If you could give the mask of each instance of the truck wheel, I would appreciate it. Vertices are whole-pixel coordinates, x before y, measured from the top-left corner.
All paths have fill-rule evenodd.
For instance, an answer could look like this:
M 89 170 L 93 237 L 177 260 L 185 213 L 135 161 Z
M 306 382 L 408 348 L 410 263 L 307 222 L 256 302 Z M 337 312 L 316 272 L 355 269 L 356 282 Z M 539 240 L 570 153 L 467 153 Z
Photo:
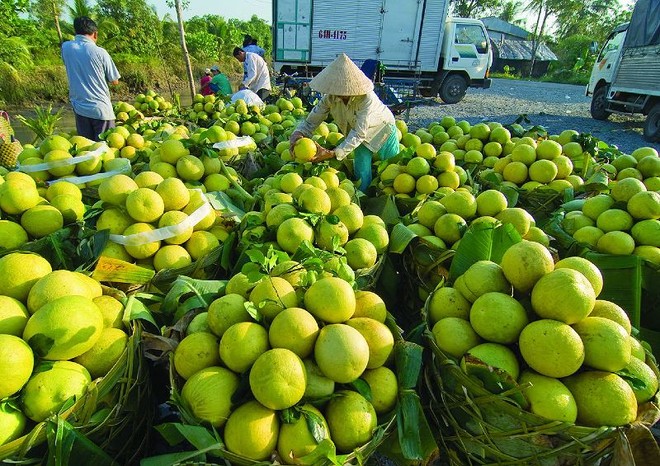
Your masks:
M 660 103 L 656 103 L 647 116 L 644 127 L 644 138 L 651 142 L 655 142 L 660 141 Z
M 607 102 L 606 99 L 608 91 L 608 86 L 602 86 L 595 91 L 593 95 L 590 108 L 590 112 L 593 119 L 600 120 L 607 120 L 611 114 L 606 110 L 607 106 Z
M 442 101 L 449 104 L 454 104 L 460 102 L 465 95 L 467 88 L 467 84 L 464 78 L 458 75 L 451 75 L 444 80 L 439 91 L 439 95 Z

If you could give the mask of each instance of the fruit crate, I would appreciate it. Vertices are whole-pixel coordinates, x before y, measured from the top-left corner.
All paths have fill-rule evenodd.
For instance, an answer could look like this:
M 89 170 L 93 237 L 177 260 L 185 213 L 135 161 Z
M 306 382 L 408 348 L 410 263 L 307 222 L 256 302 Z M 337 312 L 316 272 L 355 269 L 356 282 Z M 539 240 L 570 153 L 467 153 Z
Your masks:
M 428 324 L 428 310 L 426 305 L 422 312 L 426 322 L 423 337 L 430 351 L 425 364 L 422 386 L 422 398 L 425 410 L 437 431 L 442 454 L 449 466 L 486 464 L 539 465 L 657 464 L 657 443 L 650 429 L 660 416 L 657 406 L 658 395 L 638 408 L 638 418 L 634 423 L 620 427 L 586 427 L 566 422 L 552 421 L 522 409 L 515 400 L 515 396 L 522 396 L 519 386 L 501 381 L 496 376 L 489 379 L 491 383 L 507 385 L 501 393 L 494 393 L 485 388 L 484 382 L 465 373 L 457 360 L 443 352 L 437 345 Z M 647 352 L 646 362 L 657 375 L 658 369 L 654 356 Z
M 597 298 L 614 302 L 623 308 L 628 314 L 632 325 L 640 331 L 642 339 L 646 340 L 652 347 L 654 354 L 660 355 L 660 316 L 655 311 L 660 305 L 660 290 L 657 286 L 660 281 L 660 271 L 654 268 L 646 261 L 636 255 L 626 256 L 611 255 L 588 252 L 583 256 L 599 268 L 603 277 L 603 290 Z

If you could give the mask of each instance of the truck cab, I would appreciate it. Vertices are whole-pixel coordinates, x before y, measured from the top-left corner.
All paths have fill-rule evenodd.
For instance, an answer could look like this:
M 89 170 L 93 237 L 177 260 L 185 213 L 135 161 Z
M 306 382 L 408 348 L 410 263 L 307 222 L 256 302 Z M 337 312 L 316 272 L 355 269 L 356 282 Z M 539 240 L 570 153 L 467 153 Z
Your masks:
M 594 96 L 597 92 L 601 97 L 592 99 L 592 112 L 601 115 L 605 110 L 605 99 L 610 86 L 614 78 L 618 63 L 621 57 L 622 46 L 624 42 L 629 23 L 625 23 L 616 27 L 607 38 L 596 59 L 591 72 L 590 79 L 585 92 L 587 96 Z
M 609 36 L 600 52 L 594 65 L 586 93 L 592 96 L 591 114 L 594 119 L 605 120 L 612 114 L 641 114 L 646 116 L 643 132 L 645 138 L 651 142 L 660 141 L 660 0 L 637 0 L 629 23 L 618 26 Z
M 483 23 L 479 20 L 464 18 L 448 18 L 445 25 L 438 74 L 431 87 L 431 95 L 438 95 L 445 103 L 456 103 L 463 98 L 468 87 L 479 87 L 486 88 L 490 87 L 491 81 L 488 77 L 493 60 L 489 37 Z

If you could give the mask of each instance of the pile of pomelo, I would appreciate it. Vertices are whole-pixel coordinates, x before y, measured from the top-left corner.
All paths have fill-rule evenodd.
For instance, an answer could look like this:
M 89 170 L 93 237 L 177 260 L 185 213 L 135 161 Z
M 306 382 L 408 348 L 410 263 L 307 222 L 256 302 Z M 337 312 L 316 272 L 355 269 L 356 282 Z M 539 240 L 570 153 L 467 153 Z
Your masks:
M 529 191 L 544 187 L 557 191 L 581 186 L 584 182 L 581 176 L 574 173 L 574 164 L 579 167 L 583 165 L 583 153 L 581 145 L 571 139 L 577 133 L 569 130 L 549 137 L 539 137 L 538 133 L 518 137 L 512 136 L 509 130 L 497 122 L 479 123 L 471 126 L 467 121 L 456 122 L 453 117 L 446 117 L 412 133 L 404 124 L 397 122 L 397 126 L 401 134 L 400 143 L 402 151 L 408 149 L 414 156 L 389 165 L 380 174 L 379 189 L 388 194 L 394 194 L 400 197 L 418 197 L 448 188 L 455 189 L 466 184 L 468 180 L 467 169 L 476 179 L 494 186 L 507 186 Z
M 499 191 L 492 189 L 484 190 L 476 196 L 466 189 L 459 189 L 443 194 L 438 192 L 434 197 L 422 201 L 410 216 L 410 221 L 407 225 L 414 233 L 440 249 L 451 249 L 456 250 L 462 237 L 470 225 L 483 223 L 492 224 L 512 224 L 521 237 L 549 246 L 549 237 L 536 224 L 534 217 L 525 210 L 519 207 L 509 207 L 507 197 Z
M 220 246 L 220 242 L 225 240 L 229 233 L 220 215 L 209 205 L 204 193 L 199 190 L 190 190 L 181 179 L 174 177 L 164 179 L 153 172 L 143 172 L 134 179 L 126 175 L 115 175 L 99 184 L 98 192 L 103 210 L 94 225 L 97 230 L 109 230 L 110 234 L 118 237 L 111 236 L 101 255 L 128 262 L 135 262 L 144 267 L 152 268 L 156 270 L 184 267 L 201 258 Z
M 631 155 L 623 155 L 613 160 L 612 166 L 619 167 L 615 179 L 610 182 L 609 191 L 585 198 L 580 210 L 567 212 L 562 221 L 562 228 L 576 240 L 602 253 L 620 255 L 636 254 L 655 265 L 660 265 L 660 193 L 657 181 L 660 170 L 660 158 L 653 148 L 641 148 L 632 153 L 639 158 L 639 163 L 635 163 L 637 159 Z M 641 166 L 641 171 L 634 167 Z
M 388 231 L 384 221 L 375 215 L 365 215 L 357 202 L 353 183 L 340 171 L 327 167 L 313 175 L 296 169 L 294 165 L 288 165 L 274 175 L 266 178 L 255 194 L 260 199 L 259 210 L 249 212 L 243 217 L 241 238 L 243 251 L 253 244 L 268 244 L 293 256 L 304 242 L 321 250 L 342 255 L 353 270 L 368 269 L 374 266 L 381 255 L 386 252 L 389 244 Z
M 76 181 L 77 185 L 82 188 L 86 186 L 97 186 L 102 176 L 98 174 L 105 172 L 130 172 L 130 161 L 134 158 L 137 151 L 145 147 L 146 142 L 140 134 L 132 133 L 123 125 L 114 130 L 112 139 L 107 146 L 97 143 L 81 136 L 69 136 L 65 134 L 55 134 L 48 137 L 37 147 L 26 144 L 18 157 L 18 171 L 22 171 L 29 175 L 40 187 L 56 180 L 70 178 L 75 181 L 84 176 L 83 181 Z M 89 179 L 94 174 L 96 179 Z
M 390 417 L 397 400 L 397 378 L 392 369 L 393 333 L 385 323 L 387 312 L 384 302 L 374 292 L 354 291 L 349 283 L 337 277 L 325 276 L 304 289 L 298 285 L 293 274 L 285 277 L 268 275 L 249 287 L 240 280 L 230 279 L 224 295 L 214 300 L 205 311 L 195 317 L 188 326 L 187 335 L 177 346 L 172 361 L 175 371 L 183 380 L 180 389 L 181 407 L 199 421 L 210 425 L 219 431 L 227 451 L 252 460 L 275 460 L 288 464 L 305 464 L 305 457 L 321 443 L 331 442 L 338 453 L 349 454 L 372 439 L 378 427 Z M 248 392 L 241 388 L 243 379 L 249 384 Z
M 517 383 L 524 397 L 528 410 L 549 420 L 568 422 L 590 427 L 627 425 L 637 418 L 638 406 L 652 399 L 658 391 L 658 376 L 647 362 L 647 355 L 641 344 L 631 333 L 632 327 L 626 312 L 613 302 L 597 299 L 603 285 L 601 273 L 590 261 L 579 257 L 569 257 L 554 263 L 552 256 L 544 245 L 524 240 L 507 248 L 499 264 L 487 260 L 475 262 L 449 286 L 438 288 L 427 301 L 429 321 L 437 346 L 446 354 L 460 361 L 462 368 L 470 375 L 476 360 L 501 371 L 502 377 Z
M 81 273 L 64 270 L 52 270 L 48 261 L 35 254 L 14 252 L 0 258 L 0 274 L 3 278 L 0 284 L 0 399 L 2 403 L 0 411 L 0 446 L 27 433 L 31 427 L 57 413 L 71 397 L 82 398 L 91 381 L 105 375 L 120 358 L 126 349 L 129 337 L 123 322 L 123 304 L 115 298 L 103 294 L 101 285 L 93 279 Z
M 122 112 L 126 113 L 128 117 L 132 116 L 132 111 L 136 110 L 147 116 L 167 116 L 175 114 L 177 109 L 175 108 L 173 103 L 165 99 L 164 97 L 153 90 L 149 90 L 144 93 L 138 94 L 135 98 L 133 105 L 125 102 L 120 102 L 114 106 L 117 117 L 120 121 L 125 121 Z
M 322 122 L 312 135 L 289 145 L 289 136 L 307 112 L 297 97 L 261 107 L 196 95 L 183 123 L 167 120 L 175 109 L 159 95 L 149 91 L 132 105 L 121 101 L 116 107 L 119 126 L 102 135 L 107 149 L 82 163 L 68 164 L 102 146 L 79 136 L 53 135 L 37 147 L 27 145 L 19 157 L 19 169 L 0 176 L 0 248 L 13 250 L 75 222 L 114 234 L 100 254 L 157 270 L 181 268 L 217 249 L 230 235 L 222 213 L 209 207 L 206 192 L 220 192 L 238 207 L 231 214 L 242 218 L 225 291 L 192 319 L 171 360 L 183 420 L 215 428 L 229 452 L 251 460 L 301 464 L 318 444 L 348 455 L 371 441 L 393 416 L 398 387 L 391 356 L 395 338 L 383 300 L 372 291 L 356 291 L 355 276 L 378 265 L 392 241 L 383 218 L 363 212 L 364 199 L 351 180 L 350 162 L 311 163 L 319 145 L 332 149 L 345 138 L 335 122 Z M 654 364 L 636 339 L 626 312 L 614 303 L 597 299 L 604 283 L 598 269 L 582 258 L 566 258 L 555 263 L 548 249 L 552 240 L 511 194 L 543 189 L 583 193 L 587 176 L 597 170 L 610 174 L 608 190 L 590 194 L 577 211 L 565 214 L 562 227 L 577 240 L 609 254 L 638 254 L 654 264 L 660 263 L 660 157 L 648 147 L 601 164 L 575 140 L 575 130 L 551 136 L 493 122 L 473 124 L 446 117 L 414 132 L 397 120 L 400 154 L 390 162 L 374 160 L 375 178 L 370 194 L 392 196 L 413 207 L 401 219 L 408 229 L 437 251 L 458 250 L 467 229 L 477 224 L 511 224 L 523 240 L 508 249 L 499 264 L 483 259 L 428 296 L 427 310 L 436 345 L 472 376 L 486 365 L 523 398 L 514 400 L 541 417 L 590 427 L 626 425 L 637 419 L 638 407 L 656 396 L 658 380 Z M 100 284 L 80 273 L 55 269 L 38 255 L 16 252 L 0 257 L 0 400 L 0 440 L 0 444 L 24 434 L 34 424 L 57 412 L 71 396 L 81 397 L 92 379 L 103 376 L 126 349 L 128 336 L 122 322 L 123 304 L 103 294 Z M 246 179 L 237 164 L 249 158 L 258 164 L 262 178 Z M 79 176 L 114 175 L 82 182 Z M 34 171 L 28 167 L 45 163 L 53 165 Z M 145 122 L 149 114 L 165 117 Z
M 65 225 L 81 220 L 86 210 L 81 191 L 77 186 L 67 182 L 56 183 L 40 191 L 33 179 L 26 174 L 19 172 L 11 172 L 0 179 L 4 181 L 0 185 L 0 210 L 3 218 L 0 222 L 0 247 L 10 250 L 19 248 L 30 240 L 39 239 L 60 229 Z

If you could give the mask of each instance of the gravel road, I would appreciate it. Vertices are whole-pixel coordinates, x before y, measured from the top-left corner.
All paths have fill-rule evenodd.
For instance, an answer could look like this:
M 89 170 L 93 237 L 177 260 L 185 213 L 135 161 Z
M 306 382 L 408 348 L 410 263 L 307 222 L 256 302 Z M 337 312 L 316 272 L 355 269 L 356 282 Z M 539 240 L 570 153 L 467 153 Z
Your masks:
M 591 118 L 589 110 L 591 98 L 585 95 L 585 86 L 500 79 L 494 79 L 490 89 L 469 89 L 463 101 L 453 105 L 445 104 L 438 100 L 429 100 L 429 105 L 418 105 L 411 108 L 407 121 L 410 126 L 415 129 L 426 126 L 434 121 L 439 121 L 444 115 L 450 115 L 459 120 L 464 119 L 473 124 L 482 121 L 496 121 L 506 124 L 512 123 L 521 114 L 526 114 L 532 125 L 542 125 L 552 134 L 557 134 L 566 129 L 572 129 L 591 134 L 628 154 L 638 147 L 652 146 L 660 151 L 660 144 L 652 144 L 642 138 L 644 119 L 642 115 L 627 116 L 619 115 L 612 115 L 609 121 L 598 121 Z

